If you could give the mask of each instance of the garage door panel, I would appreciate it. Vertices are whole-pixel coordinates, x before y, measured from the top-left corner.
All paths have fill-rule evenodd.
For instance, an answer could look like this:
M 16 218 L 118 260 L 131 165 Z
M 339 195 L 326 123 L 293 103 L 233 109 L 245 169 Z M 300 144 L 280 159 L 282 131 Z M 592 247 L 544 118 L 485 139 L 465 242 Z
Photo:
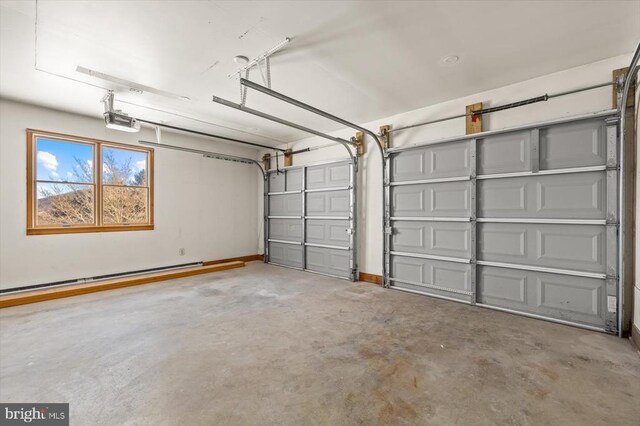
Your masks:
M 493 306 L 558 318 L 563 320 L 597 326 L 603 326 L 605 322 L 606 308 L 606 280 L 502 268 L 487 266 L 478 266 L 478 302 Z
M 392 216 L 401 217 L 469 217 L 471 213 L 470 206 L 470 183 L 467 181 L 449 182 L 429 184 L 398 186 L 391 188 L 392 206 Z
M 269 173 L 269 192 L 299 191 L 302 186 L 302 169 L 292 169 L 279 173 L 273 172 Z
M 306 202 L 307 216 L 348 216 L 350 200 L 349 190 L 342 190 L 340 191 L 319 192 L 307 193 L 306 196 Z
M 469 258 L 471 254 L 470 243 L 471 239 L 470 237 L 471 227 L 470 223 L 432 222 L 394 221 L 393 226 L 393 233 L 391 239 L 391 250 L 395 251 L 464 258 Z
M 426 290 L 430 286 L 439 288 L 446 291 L 448 289 L 452 292 L 470 292 L 470 278 L 471 268 L 469 264 L 427 259 L 416 258 L 405 256 L 393 255 L 391 263 L 391 277 L 393 280 L 406 282 L 414 285 L 423 286 Z
M 403 152 L 393 156 L 391 161 L 392 179 L 396 182 L 452 177 L 469 176 L 471 172 L 470 161 L 470 143 L 467 141 L 455 142 L 455 143 L 435 145 L 424 150 Z
M 606 127 L 603 119 L 593 121 L 583 121 L 559 125 L 552 127 L 540 129 L 540 170 L 550 169 L 580 167 L 602 165 L 606 164 Z
M 307 227 L 306 236 L 309 243 L 329 245 L 348 247 L 349 243 L 349 220 L 333 220 L 307 219 Z
M 391 150 L 388 170 L 390 183 L 387 194 L 390 212 L 387 244 L 389 264 L 388 283 L 395 288 L 437 296 L 451 297 L 488 306 L 613 332 L 617 331 L 618 314 L 617 245 L 617 172 L 614 168 L 616 162 L 619 126 L 612 112 L 600 115 L 552 122 L 518 129 L 466 136 L 460 139 Z M 468 163 L 437 155 L 437 148 L 445 152 L 467 153 Z
M 529 210 L 533 210 L 531 203 L 529 190 L 531 189 L 527 182 L 514 179 L 495 179 L 497 180 L 478 181 L 477 185 L 479 197 L 478 198 L 478 217 L 528 217 Z
M 302 186 L 302 178 L 303 170 L 301 169 L 286 170 L 286 191 L 296 191 L 301 190 Z
M 309 167 L 307 169 L 306 183 L 307 189 L 315 189 L 326 188 L 345 187 L 349 186 L 350 180 L 350 164 L 346 162 L 334 163 Z
M 353 280 L 357 275 L 357 260 L 355 256 L 354 242 L 351 218 L 355 217 L 355 203 L 351 205 L 352 190 L 350 186 L 353 170 L 350 161 L 336 161 L 338 162 L 292 168 L 280 173 L 270 172 L 268 179 L 268 221 L 266 225 L 267 243 L 266 257 L 268 263 L 298 268 L 311 272 L 316 272 Z
M 269 192 L 285 192 L 285 177 L 284 173 L 280 174 L 274 173 L 269 173 Z
M 271 242 L 269 244 L 269 260 L 270 262 L 292 267 L 303 268 L 303 251 L 301 245 L 296 245 Z
M 349 277 L 350 273 L 350 256 L 348 250 L 340 250 L 308 246 L 306 247 L 307 257 L 307 269 L 316 272 L 344 277 Z
M 479 278 L 478 285 L 478 301 L 482 303 L 495 304 L 498 306 L 510 307 L 524 305 L 528 304 L 528 279 L 526 271 L 511 269 L 488 267 L 478 266 L 478 273 Z
M 561 276 L 549 277 L 538 276 L 536 279 L 536 285 L 538 292 L 537 302 L 539 306 L 543 306 L 547 308 L 563 310 L 568 313 L 580 313 L 590 315 L 597 315 L 600 311 L 600 302 L 603 300 L 604 290 L 601 285 L 587 286 L 580 282 L 569 282 Z
M 547 217 L 590 218 L 604 219 L 606 215 L 606 175 L 603 171 L 593 173 L 582 173 L 564 176 L 558 175 L 545 176 L 537 179 L 535 192 L 536 200 L 536 215 Z
M 302 194 L 282 194 L 278 195 L 273 195 L 269 196 L 269 215 L 274 216 L 300 216 L 302 213 Z
M 524 177 L 503 179 L 478 180 L 478 217 L 509 218 L 537 218 L 594 219 L 606 219 L 606 172 L 602 172 L 577 173 L 566 175 L 544 175 L 533 177 Z
M 478 174 L 492 174 L 514 172 L 521 172 L 531 170 L 530 139 L 531 132 L 529 130 L 484 138 L 477 141 L 478 163 Z
M 302 221 L 299 219 L 271 219 L 269 226 L 269 238 L 274 239 L 288 241 L 293 241 L 302 242 Z
M 519 263 L 525 263 L 528 256 L 529 247 L 527 243 L 528 237 L 526 230 L 518 226 L 510 227 L 505 227 L 500 224 L 482 224 L 478 226 L 478 235 L 479 249 L 478 258 L 484 260 L 488 260 Z
M 595 225 L 522 224 L 486 223 L 480 223 L 478 227 L 478 259 L 488 261 L 512 263 L 597 273 L 604 273 L 606 265 L 606 227 Z

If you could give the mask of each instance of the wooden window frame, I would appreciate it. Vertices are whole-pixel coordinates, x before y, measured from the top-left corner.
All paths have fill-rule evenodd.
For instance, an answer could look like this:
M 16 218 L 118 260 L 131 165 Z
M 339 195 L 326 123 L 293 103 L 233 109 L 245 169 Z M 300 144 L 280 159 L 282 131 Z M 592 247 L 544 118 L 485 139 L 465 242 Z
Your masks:
M 139 231 L 154 230 L 154 148 L 139 147 L 131 145 L 96 139 L 33 129 L 27 129 L 27 192 L 26 196 L 27 202 L 27 235 L 39 235 L 108 232 Z M 36 141 L 38 137 L 43 137 L 70 143 L 78 143 L 93 146 L 94 180 L 92 184 L 94 188 L 94 223 L 89 225 L 39 226 L 36 221 L 37 207 L 36 197 L 37 193 L 36 187 L 37 183 L 36 151 L 37 145 Z M 143 224 L 103 224 L 103 190 L 102 173 L 103 147 L 140 152 L 147 154 L 147 171 L 148 187 L 138 187 L 147 189 L 148 215 L 148 222 Z

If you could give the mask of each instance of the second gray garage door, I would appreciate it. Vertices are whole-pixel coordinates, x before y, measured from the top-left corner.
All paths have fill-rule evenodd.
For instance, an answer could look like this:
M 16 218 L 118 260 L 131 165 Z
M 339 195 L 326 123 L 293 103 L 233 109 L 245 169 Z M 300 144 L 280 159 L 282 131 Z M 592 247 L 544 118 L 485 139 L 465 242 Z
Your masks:
M 617 275 L 617 122 L 611 116 L 601 116 L 500 132 L 492 132 L 456 141 L 391 150 L 387 174 L 387 200 L 389 207 L 387 251 L 388 273 L 387 282 L 391 287 L 569 323 L 616 333 Z
M 357 265 L 355 245 L 355 169 L 348 160 L 330 163 L 298 167 L 290 167 L 277 171 L 269 171 L 267 206 L 267 259 L 269 263 L 352 280 L 357 278 Z

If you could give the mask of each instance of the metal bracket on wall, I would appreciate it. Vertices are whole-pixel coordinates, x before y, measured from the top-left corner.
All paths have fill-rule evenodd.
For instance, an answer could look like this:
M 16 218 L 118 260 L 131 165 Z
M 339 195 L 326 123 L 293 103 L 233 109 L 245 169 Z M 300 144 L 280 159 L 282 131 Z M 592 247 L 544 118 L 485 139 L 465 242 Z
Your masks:
M 617 108 L 620 104 L 620 98 L 621 98 L 625 80 L 629 70 L 629 67 L 624 67 L 626 68 L 617 69 L 612 72 L 612 79 L 613 83 L 612 92 L 612 104 L 613 108 Z M 627 103 L 626 107 L 630 108 L 634 106 L 635 98 L 635 81 L 632 81 L 627 96 Z
M 391 126 L 389 125 L 383 125 L 379 127 L 380 135 L 380 137 L 383 143 L 383 146 L 385 150 L 389 148 L 390 146 L 390 132 Z

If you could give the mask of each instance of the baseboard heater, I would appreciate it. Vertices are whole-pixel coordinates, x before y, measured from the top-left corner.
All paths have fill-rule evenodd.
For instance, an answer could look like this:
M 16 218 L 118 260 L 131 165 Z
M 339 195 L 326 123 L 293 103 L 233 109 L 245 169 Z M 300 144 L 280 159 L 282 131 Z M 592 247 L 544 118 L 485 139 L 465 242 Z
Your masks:
M 61 286 L 77 284 L 83 284 L 105 280 L 116 278 L 122 278 L 155 272 L 161 272 L 192 267 L 199 266 L 203 266 L 205 262 L 199 261 L 201 262 L 194 262 L 169 266 L 145 269 L 118 273 L 108 274 L 87 278 L 82 278 L 46 283 L 27 286 L 17 287 L 6 289 L 0 289 L 0 295 L 5 294 L 10 294 L 39 289 L 56 287 Z

